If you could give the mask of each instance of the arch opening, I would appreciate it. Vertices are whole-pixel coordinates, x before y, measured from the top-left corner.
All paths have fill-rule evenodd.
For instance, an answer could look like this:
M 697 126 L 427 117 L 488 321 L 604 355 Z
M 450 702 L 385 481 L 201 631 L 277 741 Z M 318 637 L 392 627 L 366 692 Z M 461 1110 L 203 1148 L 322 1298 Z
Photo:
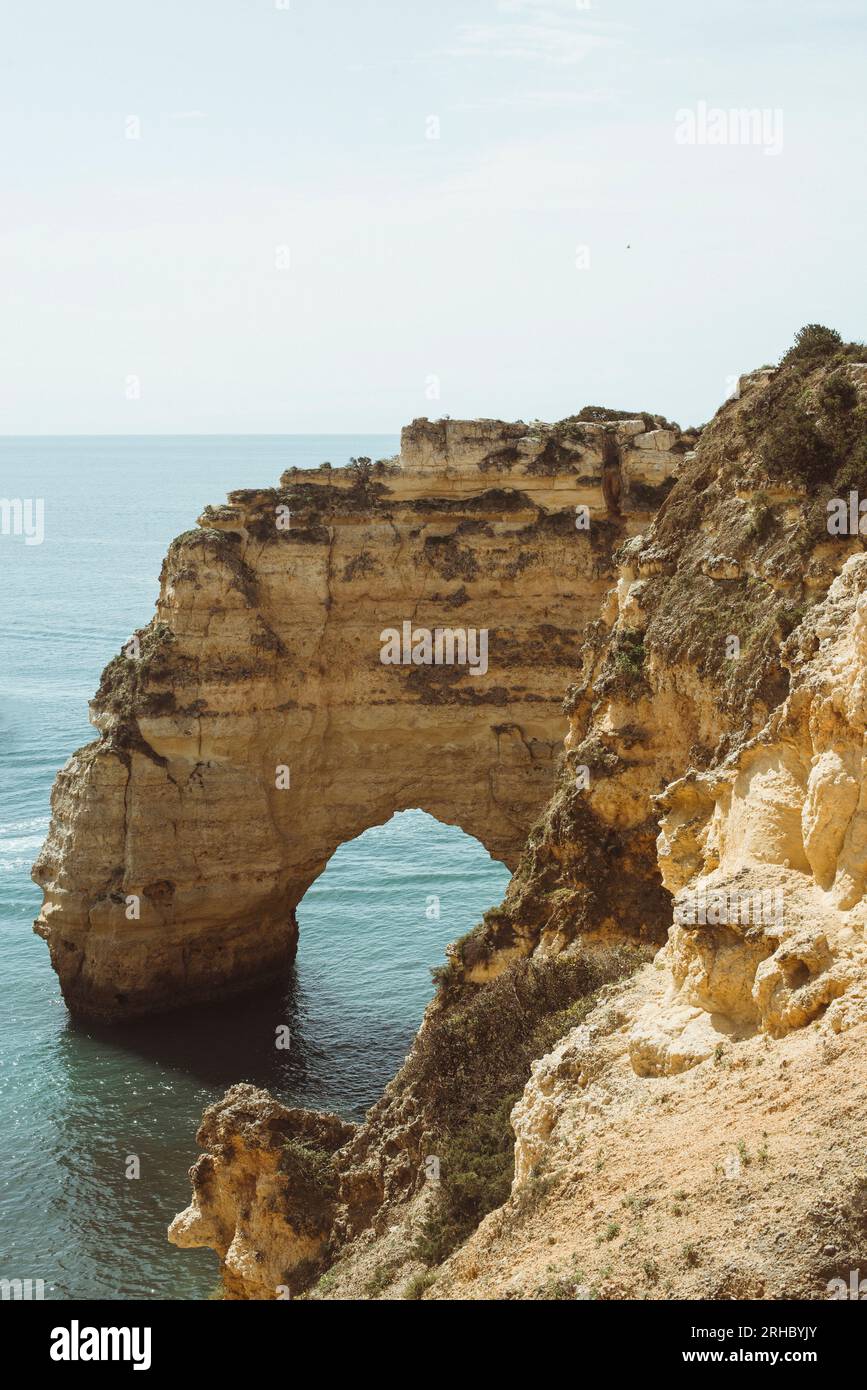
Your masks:
M 433 992 L 430 969 L 445 960 L 445 946 L 472 928 L 486 910 L 502 900 L 511 873 L 505 865 L 494 859 L 477 839 L 416 807 L 394 813 L 386 823 L 374 826 L 340 845 L 295 910 L 300 934 L 292 984 L 300 1044 L 308 1060 L 303 1103 L 359 1117 L 400 1067 Z

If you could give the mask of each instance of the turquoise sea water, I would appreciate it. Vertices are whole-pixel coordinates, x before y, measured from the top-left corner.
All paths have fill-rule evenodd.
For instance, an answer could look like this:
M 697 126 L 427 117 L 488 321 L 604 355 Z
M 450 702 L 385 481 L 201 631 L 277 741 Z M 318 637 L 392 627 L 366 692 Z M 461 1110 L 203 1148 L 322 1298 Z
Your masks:
M 266 1085 L 288 1102 L 332 1109 L 358 1119 L 401 1063 L 432 991 L 428 967 L 442 961 L 445 944 L 471 927 L 503 893 L 509 874 L 473 840 L 417 811 L 407 811 L 340 848 L 299 909 L 300 943 L 293 981 L 269 994 L 111 1030 L 76 1025 L 65 1011 L 44 944 L 30 930 L 41 898 L 28 873 L 47 830 L 50 783 L 71 752 L 94 736 L 86 711 L 103 666 L 153 610 L 161 559 L 170 540 L 234 487 L 274 485 L 285 467 L 346 462 L 351 455 L 388 456 L 397 451 L 397 438 L 361 436 L 0 438 L 0 497 L 45 500 L 45 540 L 29 547 L 21 536 L 0 535 L 0 1243 L 0 1277 L 45 1280 L 47 1298 L 201 1298 L 216 1284 L 216 1258 L 210 1251 L 176 1251 L 164 1239 L 167 1222 L 188 1200 L 187 1168 L 196 1155 L 195 1130 L 202 1107 L 238 1079 Z M 291 1051 L 274 1049 L 274 1027 L 287 1021 L 293 1030 Z M 429 893 L 442 899 L 439 921 L 424 915 Z M 142 1160 L 139 1180 L 124 1176 L 130 1153 Z

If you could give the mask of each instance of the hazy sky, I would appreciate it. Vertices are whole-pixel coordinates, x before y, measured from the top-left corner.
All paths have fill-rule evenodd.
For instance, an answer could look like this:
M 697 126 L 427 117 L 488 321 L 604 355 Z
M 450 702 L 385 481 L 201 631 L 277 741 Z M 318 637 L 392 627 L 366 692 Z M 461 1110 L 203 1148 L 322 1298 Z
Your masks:
M 861 0 L 561 0 L 121 0 L 6 0 L 0 65 L 0 269 L 5 323 L 0 364 L 0 433 L 391 431 L 417 415 L 559 418 L 590 402 L 663 412 L 685 424 L 707 419 L 725 397 L 731 376 L 780 356 L 801 323 L 820 320 L 857 339 L 867 336 L 864 263 L 865 9 Z M 782 112 L 782 150 L 768 153 L 764 144 L 679 144 L 677 113 L 701 104 Z

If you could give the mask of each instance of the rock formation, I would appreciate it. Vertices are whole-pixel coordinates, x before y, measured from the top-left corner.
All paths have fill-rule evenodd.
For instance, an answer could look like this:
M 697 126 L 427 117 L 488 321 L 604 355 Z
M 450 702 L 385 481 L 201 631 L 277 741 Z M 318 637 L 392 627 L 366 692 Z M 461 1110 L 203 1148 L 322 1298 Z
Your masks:
M 552 790 L 562 741 L 561 692 L 574 667 L 585 627 L 610 583 L 612 548 L 640 530 L 665 494 L 690 441 L 657 417 L 607 419 L 593 410 L 556 426 L 419 420 L 404 430 L 398 460 L 284 474 L 277 489 L 237 491 L 172 543 L 163 566 L 156 617 L 107 667 L 90 711 L 100 738 L 77 752 L 56 779 L 49 836 L 33 872 L 46 897 L 35 929 L 46 939 L 69 1009 L 109 1021 L 218 997 L 271 980 L 290 960 L 296 939 L 295 908 L 338 846 L 402 809 L 417 806 L 477 837 L 494 856 L 515 865 L 528 830 Z M 422 643 L 415 664 L 383 664 L 381 633 L 449 633 L 455 663 L 427 664 Z M 463 665 L 457 631 L 488 635 L 486 667 Z
M 511 1117 L 516 1138 L 512 1196 L 443 1267 L 429 1297 L 823 1298 L 847 1296 L 853 1270 L 863 1269 L 867 1227 L 867 1173 L 863 1161 L 862 1122 L 867 1093 L 863 1054 L 867 1033 L 867 961 L 862 757 L 867 719 L 867 555 L 847 559 L 824 601 L 815 606 L 783 647 L 792 690 L 761 731 L 714 768 L 680 777 L 660 797 L 659 857 L 663 877 L 675 896 L 675 921 L 659 956 L 534 1065 L 531 1078 Z M 541 1183 L 545 1199 L 526 1213 Z
M 651 526 L 620 544 L 614 584 L 587 628 L 567 693 L 565 756 L 551 799 L 531 831 L 503 905 L 458 944 L 406 1064 L 357 1130 L 330 1154 L 331 1224 L 304 1296 L 468 1298 L 823 1297 L 864 1260 L 867 1190 L 860 1122 L 867 1091 L 860 1055 L 867 1032 L 864 758 L 867 562 L 857 524 L 849 535 L 828 530 L 828 503 L 867 487 L 867 371 L 865 349 L 812 326 L 776 369 L 750 374 L 701 435 Z M 256 1217 L 237 1202 L 223 1218 L 220 1254 Z M 209 1212 L 209 1194 L 194 1171 L 194 1208 Z M 241 1281 L 242 1296 L 262 1296 L 261 1285 Z
M 228 1297 L 259 1298 L 288 1297 L 302 1288 L 304 1276 L 316 1270 L 333 1222 L 336 1189 L 330 1156 L 350 1138 L 355 1128 L 330 1115 L 288 1108 L 250 1085 L 238 1085 L 206 1112 L 196 1138 L 205 1150 L 192 1169 L 195 1194 L 193 1205 L 175 1219 L 169 1232 L 171 1241 L 182 1248 L 209 1246 L 219 1253 L 224 1286 Z

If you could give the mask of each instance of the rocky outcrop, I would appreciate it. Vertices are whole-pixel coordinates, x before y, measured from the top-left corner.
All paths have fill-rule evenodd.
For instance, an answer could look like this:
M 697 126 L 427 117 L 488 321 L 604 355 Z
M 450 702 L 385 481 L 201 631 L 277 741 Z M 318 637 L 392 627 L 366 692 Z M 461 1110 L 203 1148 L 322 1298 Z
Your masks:
M 635 1025 L 632 1043 L 634 1065 L 645 1075 L 680 1071 L 711 1055 L 721 1036 L 743 1036 L 760 1029 L 778 1038 L 822 1016 L 835 1032 L 867 1017 L 867 954 L 864 941 L 867 826 L 863 769 L 867 708 L 867 556 L 850 556 L 823 603 L 810 612 L 783 649 L 793 682 L 789 696 L 758 736 L 716 768 L 677 779 L 660 798 L 659 862 L 664 879 L 675 895 L 675 920 L 659 962 L 671 973 L 670 998 Z
M 843 1295 L 863 1259 L 867 1200 L 858 1121 L 866 1097 L 861 1056 L 867 1031 L 864 763 L 867 560 L 858 531 L 829 540 L 828 503 L 858 479 L 867 428 L 861 366 L 848 349 L 822 365 L 798 360 L 742 381 L 742 395 L 705 432 L 695 458 L 705 489 L 691 512 L 681 506 L 694 480 L 687 470 L 647 537 L 626 546 L 597 680 L 578 689 L 570 743 L 582 752 L 601 745 L 604 791 L 588 790 L 596 836 L 652 807 L 659 834 L 644 863 L 650 884 L 657 873 L 672 903 L 666 944 L 653 960 L 538 1061 L 511 1118 L 516 1138 L 512 1196 L 440 1270 L 426 1297 L 462 1298 L 825 1298 Z M 535 952 L 554 936 L 519 925 L 532 889 L 552 918 L 569 878 L 599 867 L 561 814 L 546 816 L 531 859 L 504 908 L 517 941 Z M 628 635 L 639 633 L 643 651 L 640 689 L 656 775 L 674 774 L 655 794 L 619 718 L 604 664 Z M 782 454 L 791 470 L 782 478 L 767 470 Z M 495 961 L 498 940 L 488 926 L 483 943 Z M 666 512 L 688 522 L 677 540 Z M 617 929 L 586 914 L 586 926 Z
M 560 700 L 588 622 L 610 582 L 612 548 L 642 528 L 670 485 L 688 440 L 656 418 L 606 420 L 594 411 L 556 426 L 422 420 L 404 429 L 399 459 L 285 474 L 276 489 L 237 491 L 172 543 L 163 566 L 156 617 L 107 667 L 90 711 L 100 738 L 75 754 L 55 781 L 50 832 L 33 872 L 45 898 L 36 929 L 47 941 L 68 1008 L 88 1016 L 114 1020 L 218 997 L 271 980 L 289 962 L 296 938 L 295 907 L 340 844 L 404 808 L 419 807 L 477 837 L 494 856 L 515 865 L 528 830 L 554 786 L 563 728 Z M 394 629 L 398 664 L 383 664 L 383 633 Z
M 667 944 L 649 964 L 534 1065 L 531 1078 L 511 1117 L 516 1139 L 513 1193 L 439 1273 L 426 1296 L 450 1298 L 847 1298 L 853 1271 L 862 1268 L 867 1227 L 867 1173 L 862 1162 L 861 1122 L 867 1091 L 862 1055 L 867 1034 L 867 900 L 864 893 L 862 760 L 867 719 L 867 555 L 846 559 L 825 600 L 813 607 L 782 648 L 791 691 L 763 728 L 714 768 L 677 778 L 660 797 L 659 863 L 676 908 Z
M 691 451 L 651 527 L 619 545 L 613 584 L 589 627 L 567 695 L 566 756 L 552 798 L 530 833 L 504 903 L 452 950 L 451 963 L 405 1067 L 334 1160 L 340 1175 L 327 1274 L 307 1297 L 414 1296 L 453 1298 L 822 1297 L 862 1262 L 867 1200 L 859 1117 L 866 1098 L 860 1055 L 867 1032 L 863 775 L 867 638 L 867 565 L 861 535 L 829 532 L 827 502 L 861 483 L 867 427 L 863 349 L 809 332 L 778 369 L 749 374 Z M 514 1151 L 505 1165 L 499 1114 L 510 1102 Z M 607 970 L 625 941 L 634 943 L 631 961 Z M 425 1155 L 441 1158 L 439 1176 L 428 1182 Z M 425 437 L 417 447 L 434 455 L 442 445 Z M 512 1190 L 504 1202 L 499 1185 L 508 1172 Z M 469 1222 L 468 1195 L 482 1193 Z M 662 949 L 641 965 L 641 947 Z
M 686 776 L 683 844 L 694 821 L 688 799 L 702 795 L 725 760 L 754 741 L 788 694 L 790 674 L 783 644 L 861 544 L 860 536 L 829 536 L 825 501 L 834 489 L 834 469 L 843 474 L 857 456 L 865 409 L 855 391 L 838 410 L 839 381 L 859 380 L 857 364 L 832 369 L 809 362 L 741 378 L 741 391 L 706 428 L 649 530 L 620 546 L 615 583 L 588 632 L 567 698 L 566 761 L 555 794 L 530 836 L 502 907 L 453 952 L 453 971 L 459 980 L 481 982 L 516 956 L 563 951 L 573 941 L 634 939 L 663 944 L 673 919 L 672 894 L 684 880 L 673 871 L 661 873 L 657 845 L 662 792 Z M 819 436 L 814 418 L 826 424 L 830 443 L 816 457 L 828 476 L 800 473 L 790 436 L 808 428 Z M 803 397 L 816 403 L 806 425 L 798 415 Z M 787 775 L 782 765 L 774 773 L 782 800 L 788 795 L 781 784 Z
M 190 1170 L 194 1196 L 190 1207 L 176 1217 L 169 1230 L 169 1239 L 180 1248 L 210 1247 L 218 1252 L 225 1296 L 267 1299 L 292 1297 L 317 1273 L 333 1221 L 337 1186 L 333 1155 L 351 1136 L 355 1128 L 330 1115 L 284 1107 L 266 1093 L 249 1085 L 237 1085 L 205 1112 L 196 1138 L 205 1151 Z

